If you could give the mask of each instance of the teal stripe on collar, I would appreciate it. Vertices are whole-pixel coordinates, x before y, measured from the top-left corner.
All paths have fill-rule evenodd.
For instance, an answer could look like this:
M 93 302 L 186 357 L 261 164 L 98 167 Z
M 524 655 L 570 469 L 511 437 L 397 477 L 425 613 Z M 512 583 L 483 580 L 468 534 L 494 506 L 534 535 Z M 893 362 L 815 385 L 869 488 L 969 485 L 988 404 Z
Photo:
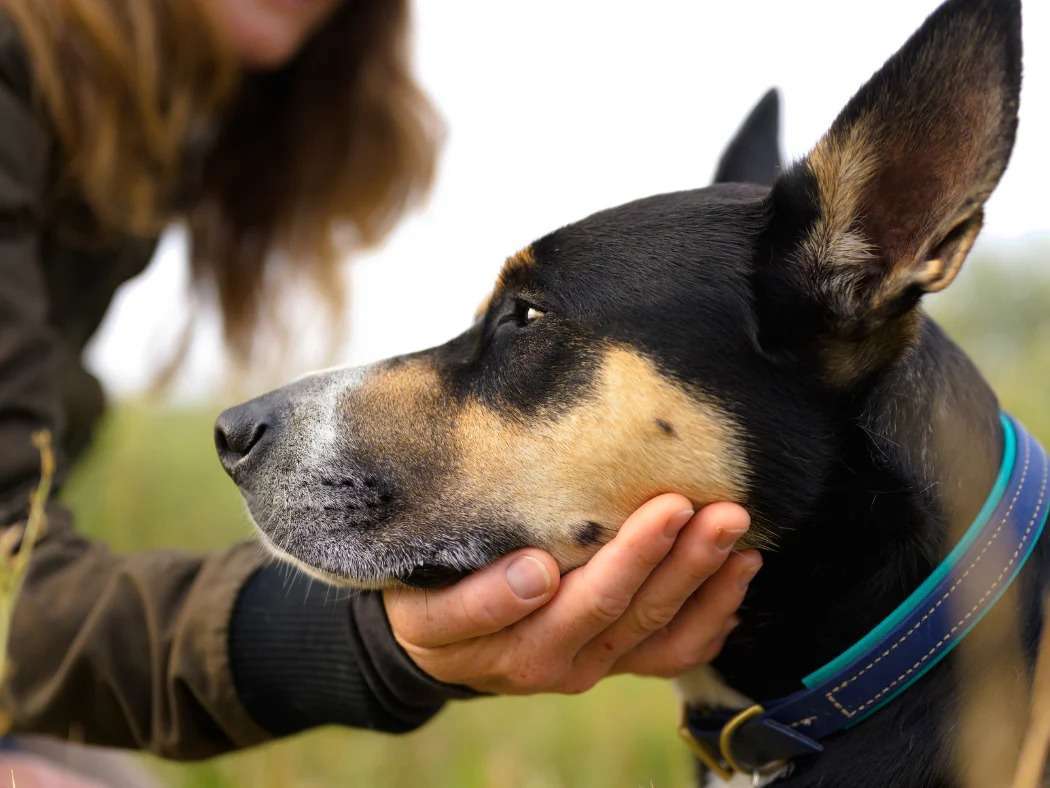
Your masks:
M 1003 457 L 997 480 L 986 502 L 963 537 L 949 554 L 914 592 L 880 623 L 840 655 L 802 679 L 802 683 L 810 689 L 820 685 L 868 652 L 907 616 L 936 587 L 958 562 L 975 540 L 1002 499 L 1007 487 L 1016 461 L 1017 439 L 1013 426 L 1007 416 L 1001 413 L 1000 418 L 1004 439 Z
M 960 643 L 994 606 L 1006 591 L 1023 568 L 1029 557 L 1034 550 L 1050 515 L 1050 510 L 1047 510 L 1035 529 L 1035 535 L 1030 541 L 1026 550 L 1022 553 L 1013 570 L 991 598 L 991 604 L 971 619 L 970 623 L 960 632 L 959 639 Z M 880 702 L 865 713 L 854 718 L 847 727 L 851 727 L 864 720 L 895 699 L 923 676 L 942 659 L 948 655 L 954 649 L 949 648 L 930 661 L 925 671 L 918 671 L 908 680 L 903 683 L 892 693 L 888 695 Z

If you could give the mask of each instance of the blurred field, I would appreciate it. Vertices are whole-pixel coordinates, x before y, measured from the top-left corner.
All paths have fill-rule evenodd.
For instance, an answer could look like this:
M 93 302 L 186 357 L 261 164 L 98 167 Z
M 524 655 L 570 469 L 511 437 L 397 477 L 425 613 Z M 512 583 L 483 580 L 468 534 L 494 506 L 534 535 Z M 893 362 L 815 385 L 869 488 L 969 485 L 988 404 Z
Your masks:
M 349 785 L 394 787 L 553 786 L 677 786 L 690 784 L 691 766 L 674 732 L 678 706 L 667 683 L 617 678 L 580 698 L 480 699 L 450 707 L 422 731 L 400 738 L 355 731 L 328 729 L 194 766 L 151 762 L 167 785 L 196 787 Z M 206 549 L 250 537 L 250 527 L 235 490 L 222 473 L 212 449 L 210 426 L 216 409 L 169 409 L 142 403 L 127 403 L 115 408 L 101 430 L 92 453 L 79 468 L 63 494 L 78 513 L 81 529 L 123 551 L 170 545 Z M 1006 266 L 989 259 L 971 262 L 960 283 L 933 304 L 934 312 L 972 355 L 997 387 L 1005 407 L 1023 420 L 1045 442 L 1050 442 L 1050 276 L 1035 273 L 1040 258 L 1033 255 L 1032 266 Z

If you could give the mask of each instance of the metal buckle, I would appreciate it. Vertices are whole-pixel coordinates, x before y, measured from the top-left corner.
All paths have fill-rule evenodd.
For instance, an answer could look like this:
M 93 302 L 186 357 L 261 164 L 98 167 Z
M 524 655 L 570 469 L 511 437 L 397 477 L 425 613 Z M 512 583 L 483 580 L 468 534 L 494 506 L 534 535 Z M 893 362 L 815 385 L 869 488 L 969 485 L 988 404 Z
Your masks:
M 678 729 L 678 733 L 692 754 L 703 763 L 705 767 L 726 783 L 732 779 L 734 772 L 732 767 L 722 762 L 720 755 L 705 743 L 694 737 L 687 724 L 683 722 Z
M 777 761 L 757 769 L 748 769 L 740 764 L 734 756 L 732 749 L 732 739 L 737 730 L 751 719 L 762 714 L 764 710 L 761 705 L 756 704 L 737 713 L 724 724 L 720 732 L 718 751 L 693 735 L 684 717 L 679 729 L 679 734 L 693 754 L 709 769 L 723 781 L 729 782 L 736 773 L 750 774 L 755 785 L 764 785 L 780 776 L 788 768 L 788 762 Z

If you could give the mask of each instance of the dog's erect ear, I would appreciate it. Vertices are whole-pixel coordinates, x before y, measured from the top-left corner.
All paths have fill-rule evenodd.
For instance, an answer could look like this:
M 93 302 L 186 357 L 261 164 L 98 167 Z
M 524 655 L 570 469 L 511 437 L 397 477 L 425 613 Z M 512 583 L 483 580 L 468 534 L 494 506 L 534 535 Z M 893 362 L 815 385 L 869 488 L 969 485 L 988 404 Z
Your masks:
M 911 309 L 924 293 L 940 290 L 954 279 L 982 225 L 983 207 L 1007 165 L 1015 137 L 1021 73 L 1021 0 L 950 0 L 942 5 L 893 58 L 857 93 L 808 157 L 779 179 L 772 192 L 774 263 L 786 269 L 773 274 L 781 286 L 801 288 L 831 320 L 831 330 L 861 336 Z
M 776 89 L 770 89 L 752 110 L 727 147 L 720 160 L 714 178 L 715 183 L 733 182 L 772 185 L 782 169 L 779 142 L 779 97 Z

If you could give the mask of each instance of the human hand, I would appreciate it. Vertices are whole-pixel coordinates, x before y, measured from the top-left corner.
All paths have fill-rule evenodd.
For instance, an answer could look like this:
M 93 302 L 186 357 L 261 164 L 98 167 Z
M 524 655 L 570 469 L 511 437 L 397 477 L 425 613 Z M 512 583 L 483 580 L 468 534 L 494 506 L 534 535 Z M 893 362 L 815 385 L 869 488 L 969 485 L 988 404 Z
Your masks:
M 397 589 L 384 592 L 384 603 L 395 639 L 421 669 L 438 680 L 496 694 L 582 693 L 607 675 L 621 673 L 673 677 L 715 658 L 736 622 L 735 612 L 762 561 L 757 551 L 732 552 L 733 544 L 748 530 L 748 514 L 736 504 L 715 503 L 694 514 L 690 501 L 680 495 L 664 494 L 646 503 L 627 519 L 619 533 L 584 565 L 559 578 L 558 565 L 550 555 L 534 548 L 518 551 L 450 587 L 436 591 Z

